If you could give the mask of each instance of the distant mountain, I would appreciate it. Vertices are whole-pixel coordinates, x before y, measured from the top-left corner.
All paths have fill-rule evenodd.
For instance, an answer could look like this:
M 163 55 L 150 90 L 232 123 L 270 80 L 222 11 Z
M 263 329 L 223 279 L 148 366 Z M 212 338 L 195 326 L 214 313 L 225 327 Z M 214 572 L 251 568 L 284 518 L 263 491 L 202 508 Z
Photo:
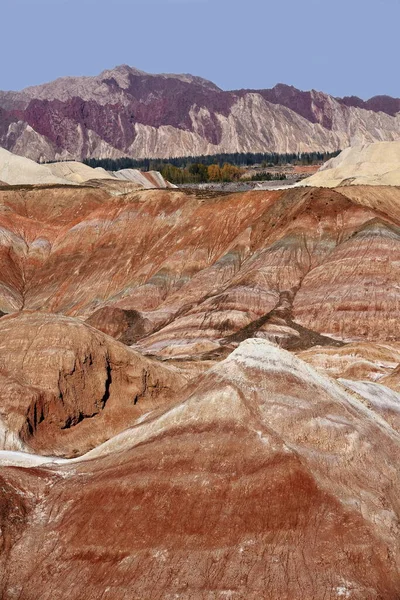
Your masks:
M 305 92 L 280 83 L 272 89 L 223 91 L 210 81 L 190 75 L 151 75 L 124 65 L 92 77 L 66 77 L 47 84 L 28 88 L 20 92 L 0 92 L 0 146 L 15 153 L 38 161 L 43 160 L 132 157 L 137 158 L 179 156 L 239 152 L 280 152 L 332 151 L 367 142 L 400 140 L 400 100 L 380 95 L 365 102 L 357 97 L 335 98 L 325 93 L 314 91 Z

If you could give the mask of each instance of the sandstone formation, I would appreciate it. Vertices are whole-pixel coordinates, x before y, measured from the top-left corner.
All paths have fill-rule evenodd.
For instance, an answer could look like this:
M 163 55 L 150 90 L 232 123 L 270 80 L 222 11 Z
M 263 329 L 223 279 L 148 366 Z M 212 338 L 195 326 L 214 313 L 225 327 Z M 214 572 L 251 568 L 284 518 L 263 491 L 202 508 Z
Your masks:
M 362 402 L 371 410 L 372 410 L 382 417 L 396 432 L 400 433 L 400 394 L 386 386 L 380 383 L 374 383 L 370 382 L 341 379 L 338 381 L 351 393 L 355 393 Z
M 180 598 L 193 600 L 223 598 L 285 600 L 340 598 L 393 600 L 398 595 L 400 551 L 398 539 L 399 436 L 386 420 L 358 399 L 293 356 L 262 340 L 246 340 L 228 359 L 199 378 L 180 404 L 134 427 L 88 454 L 81 460 L 26 469 L 3 469 L 3 503 L 4 541 L 1 595 L 6 600 L 19 596 L 25 600 L 44 600 L 112 598 Z
M 315 334 L 343 342 L 367 340 L 395 341 L 399 339 L 398 267 L 399 261 L 400 192 L 398 188 L 380 188 L 373 194 L 359 192 L 353 198 L 344 187 L 337 191 L 307 188 L 205 197 L 174 190 L 139 191 L 117 196 L 105 188 L 66 187 L 58 189 L 0 189 L 1 260 L 0 287 L 0 310 L 7 313 L 22 309 L 43 310 L 88 319 L 98 311 L 110 308 L 132 311 L 139 330 L 132 329 L 129 339 L 146 353 L 175 358 L 214 352 L 253 336 L 275 340 L 285 347 L 300 350 L 327 343 Z M 115 325 L 117 338 L 132 325 Z M 102 330 L 111 334 L 114 326 L 103 328 L 99 312 L 96 318 Z M 119 322 L 121 313 L 109 316 Z
M 176 187 L 166 181 L 160 173 L 156 171 L 142 172 L 136 169 L 125 169 L 115 172 L 111 171 L 109 172 L 101 168 L 92 168 L 82 163 L 74 161 L 64 161 L 50 164 L 48 167 L 53 175 L 61 177 L 73 183 L 104 182 L 107 187 L 107 184 L 117 186 L 121 182 L 128 182 L 132 186 L 127 188 L 126 192 L 136 189 L 146 189 Z
M 139 311 L 133 310 L 126 310 L 112 306 L 106 306 L 97 310 L 85 321 L 93 327 L 122 342 L 128 345 L 132 345 L 138 340 L 143 337 L 152 330 L 152 323 L 142 315 Z
M 302 324 L 308 327 L 347 341 L 367 339 L 393 341 L 399 339 L 398 324 L 400 306 L 397 285 L 400 274 L 400 263 L 397 259 L 400 255 L 400 227 L 379 218 L 371 220 L 354 232 L 352 236 L 332 251 L 326 261 L 306 275 L 294 302 L 293 317 Z
M 142 415 L 173 400 L 175 394 L 186 380 L 175 368 L 152 363 L 125 346 L 74 319 L 58 315 L 28 312 L 4 317 L 0 322 L 0 374 L 1 381 L 0 404 L 0 421 L 5 432 L 1 449 L 8 450 L 28 449 L 39 453 L 71 456 L 81 454 L 123 430 Z
M 123 169 L 112 173 L 119 180 L 136 183 L 138 187 L 146 189 L 159 188 L 173 188 L 177 186 L 171 184 L 165 180 L 161 173 L 154 171 L 142 172 L 136 169 Z
M 341 378 L 345 379 L 378 382 L 394 373 L 400 362 L 400 343 L 388 343 L 360 342 L 347 344 L 340 347 L 316 346 L 298 353 L 300 358 L 328 376 L 337 379 Z
M 90 184 L 108 188 L 119 193 L 126 193 L 138 189 L 171 188 L 176 187 L 166 181 L 160 173 L 155 171 L 145 172 L 132 169 L 127 169 L 115 172 L 108 172 L 101 168 L 92 168 L 82 163 L 74 161 L 57 162 L 43 165 L 16 155 L 0 147 L 0 174 L 4 182 L 0 180 L 0 186 L 7 185 L 59 184 L 63 185 Z
M 67 184 L 68 182 L 65 178 L 55 175 L 52 170 L 48 165 L 40 165 L 32 160 L 13 154 L 0 147 L 0 174 L 1 180 L 8 184 Z
M 397 600 L 400 587 L 400 331 L 399 326 L 400 188 L 380 186 L 340 186 L 333 189 L 307 187 L 225 194 L 164 189 L 131 189 L 137 175 L 131 173 L 79 183 L 85 172 L 68 163 L 59 174 L 77 178 L 74 185 L 7 186 L 0 191 L 0 597 L 6 600 L 168 600 L 261 600 Z M 201 81 L 195 84 L 217 93 Z M 177 81 L 192 85 L 191 78 Z
M 107 180 L 113 178 L 112 174 L 101 168 L 94 169 L 82 163 L 74 161 L 63 161 L 65 162 L 52 163 L 48 166 L 54 176 L 58 176 L 69 181 L 69 182 L 81 184 L 91 180 L 105 179 Z
M 400 142 L 378 142 L 354 146 L 345 149 L 336 157 L 329 160 L 321 167 L 317 173 L 302 181 L 299 185 L 330 187 L 367 185 L 400 186 Z
M 387 375 L 388 376 L 381 380 L 385 385 L 394 390 L 398 392 L 400 392 L 400 365 L 397 365 L 396 369 L 391 373 Z
M 279 84 L 272 89 L 223 91 L 211 82 L 189 75 L 151 75 L 123 65 L 94 77 L 66 77 L 41 86 L 32 87 L 19 92 L 0 92 L 0 145 L 13 152 L 37 160 L 81 160 L 88 157 L 116 158 L 126 156 L 138 158 L 161 158 L 229 152 L 279 152 L 332 151 L 375 141 L 394 141 L 400 139 L 400 100 L 383 96 L 373 98 L 366 102 L 354 97 L 336 98 L 315 90 L 304 92 L 290 86 Z

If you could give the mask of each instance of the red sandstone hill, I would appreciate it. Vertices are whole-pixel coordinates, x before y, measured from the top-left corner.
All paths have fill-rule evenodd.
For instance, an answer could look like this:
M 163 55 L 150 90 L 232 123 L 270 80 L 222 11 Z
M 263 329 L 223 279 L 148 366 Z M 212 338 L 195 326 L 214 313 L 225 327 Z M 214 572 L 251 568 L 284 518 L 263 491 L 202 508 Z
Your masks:
M 59 313 L 83 319 L 127 343 L 137 343 L 143 351 L 166 358 L 196 356 L 229 348 L 231 344 L 255 335 L 280 340 L 286 347 L 301 348 L 321 343 L 325 337 L 343 342 L 365 340 L 399 340 L 398 263 L 400 232 L 400 192 L 398 188 L 339 188 L 332 190 L 306 188 L 204 197 L 180 191 L 152 190 L 131 193 L 115 197 L 102 188 L 15 188 L 0 189 L 0 262 L 0 309 L 5 313 L 26 309 Z
M 390 187 L 299 188 L 230 194 L 169 190 L 144 190 L 114 195 L 115 189 L 81 186 L 10 186 L 0 189 L 0 597 L 6 600 L 127 600 L 221 600 L 227 598 L 242 600 L 397 600 L 400 588 L 400 396 L 399 391 L 400 335 L 399 320 L 400 188 Z
M 180 598 L 191 600 L 223 598 L 285 600 L 315 599 L 395 600 L 400 589 L 399 502 L 399 436 L 388 423 L 361 401 L 290 354 L 263 340 L 247 340 L 225 361 L 201 376 L 174 407 L 148 418 L 79 460 L 61 465 L 2 469 L 2 562 L 1 596 L 8 600 L 18 595 L 22 600 L 44 600 L 113 598 Z
M 0 145 L 13 152 L 37 160 L 71 159 L 80 160 L 89 157 L 160 157 L 209 154 L 224 152 L 282 152 L 331 151 L 366 142 L 399 140 L 400 136 L 400 99 L 378 96 L 365 102 L 356 97 L 336 98 L 317 91 L 303 92 L 293 87 L 280 84 L 269 90 L 253 90 L 223 91 L 211 82 L 188 75 L 151 75 L 124 65 L 94 77 L 66 77 L 44 85 L 28 88 L 20 92 L 0 92 Z

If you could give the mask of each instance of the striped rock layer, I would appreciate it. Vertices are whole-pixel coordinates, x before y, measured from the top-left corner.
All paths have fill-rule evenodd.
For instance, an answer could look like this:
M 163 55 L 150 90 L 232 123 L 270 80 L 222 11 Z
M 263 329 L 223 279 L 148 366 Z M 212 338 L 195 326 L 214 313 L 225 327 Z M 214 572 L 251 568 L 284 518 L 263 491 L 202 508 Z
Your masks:
M 0 198 L 0 597 L 6 600 L 93 600 L 104 599 L 261 600 L 396 600 L 400 587 L 400 331 L 399 327 L 400 191 L 397 187 L 348 186 L 332 189 L 310 188 L 225 194 L 159 189 L 117 194 L 106 186 L 2 186 Z

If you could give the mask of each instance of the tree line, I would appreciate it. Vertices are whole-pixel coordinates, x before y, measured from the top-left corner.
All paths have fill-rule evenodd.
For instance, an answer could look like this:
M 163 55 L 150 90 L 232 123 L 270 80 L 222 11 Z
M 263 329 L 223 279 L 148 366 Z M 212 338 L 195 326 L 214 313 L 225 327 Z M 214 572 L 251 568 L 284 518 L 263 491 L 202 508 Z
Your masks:
M 218 165 L 221 170 L 227 164 L 241 168 L 249 167 L 260 164 L 263 168 L 287 165 L 312 165 L 324 162 L 339 154 L 340 150 L 331 153 L 323 152 L 291 153 L 280 154 L 278 153 L 244 153 L 220 154 L 205 156 L 195 156 L 161 159 L 135 159 L 127 157 L 115 159 L 106 158 L 102 159 L 96 159 L 92 158 L 86 159 L 83 162 L 93 168 L 101 167 L 109 171 L 116 171 L 124 169 L 138 169 L 144 171 L 149 171 L 153 170 L 162 172 L 163 168 L 167 166 L 172 166 L 179 169 L 188 170 L 194 165 L 203 165 L 206 167 Z
M 176 184 L 204 183 L 211 182 L 227 182 L 238 181 L 244 173 L 244 169 L 238 167 L 229 163 L 225 163 L 221 166 L 217 164 L 206 165 L 202 163 L 194 163 L 184 168 L 173 165 L 168 163 L 158 169 L 166 180 Z

